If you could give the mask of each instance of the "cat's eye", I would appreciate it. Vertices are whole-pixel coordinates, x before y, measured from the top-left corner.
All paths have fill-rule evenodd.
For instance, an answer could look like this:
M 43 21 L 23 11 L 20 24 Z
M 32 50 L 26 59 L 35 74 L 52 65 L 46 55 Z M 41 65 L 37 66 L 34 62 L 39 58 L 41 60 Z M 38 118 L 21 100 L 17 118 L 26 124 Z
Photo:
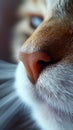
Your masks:
M 31 27 L 35 29 L 40 25 L 43 20 L 43 17 L 37 16 L 32 16 L 31 19 L 30 23 Z

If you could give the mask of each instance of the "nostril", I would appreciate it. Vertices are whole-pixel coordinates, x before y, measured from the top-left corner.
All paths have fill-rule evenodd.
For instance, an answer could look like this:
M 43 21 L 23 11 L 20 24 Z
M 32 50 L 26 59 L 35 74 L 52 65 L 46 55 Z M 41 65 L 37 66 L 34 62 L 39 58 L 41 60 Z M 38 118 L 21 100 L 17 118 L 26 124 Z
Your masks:
M 60 61 L 61 60 L 56 60 L 50 59 L 49 61 L 45 61 L 39 60 L 38 63 L 41 69 L 41 71 L 47 67 L 48 65 L 48 67 L 54 65 Z
M 41 70 L 42 70 L 47 67 L 50 62 L 40 60 L 39 62 L 38 60 L 38 63 L 41 68 Z

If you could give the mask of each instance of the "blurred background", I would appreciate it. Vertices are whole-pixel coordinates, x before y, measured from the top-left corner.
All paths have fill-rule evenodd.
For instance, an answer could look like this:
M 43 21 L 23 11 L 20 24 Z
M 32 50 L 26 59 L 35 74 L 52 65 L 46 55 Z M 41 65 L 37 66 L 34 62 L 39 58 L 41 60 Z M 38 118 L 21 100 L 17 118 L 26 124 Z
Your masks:
M 33 32 L 40 24 L 43 20 L 45 16 L 46 10 L 46 4 L 45 0 L 14 0 L 16 1 L 8 0 L 0 0 L 0 59 L 8 60 L 9 61 L 14 62 L 11 60 L 14 60 L 11 58 L 14 58 L 15 61 L 16 60 L 18 52 L 18 51 L 20 47 L 25 41 Z
M 17 95 L 15 90 L 13 86 L 14 81 L 14 77 L 16 69 L 18 64 L 19 58 L 19 51 L 21 46 L 25 41 L 41 23 L 44 20 L 46 12 L 46 1 L 44 0 L 4 0 L 0 0 L 0 100 L 1 98 L 0 105 L 0 119 L 1 117 L 0 124 L 0 130 L 40 130 L 40 128 L 36 125 L 35 121 L 32 120 L 30 115 L 32 115 L 28 107 L 23 104 Z

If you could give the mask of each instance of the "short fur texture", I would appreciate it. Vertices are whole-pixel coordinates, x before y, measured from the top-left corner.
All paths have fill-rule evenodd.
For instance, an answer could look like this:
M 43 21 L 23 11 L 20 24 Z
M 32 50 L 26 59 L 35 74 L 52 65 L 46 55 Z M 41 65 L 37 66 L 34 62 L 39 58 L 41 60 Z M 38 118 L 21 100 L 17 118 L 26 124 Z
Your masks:
M 60 59 L 60 60 L 53 64 L 48 65 L 40 74 L 37 81 L 35 85 L 34 86 L 27 76 L 26 69 L 24 63 L 20 62 L 17 69 L 15 87 L 18 94 L 24 103 L 28 105 L 31 108 L 32 112 L 32 118 L 34 118 L 39 126 L 40 126 L 42 130 L 73 130 L 73 0 L 47 0 L 47 10 L 46 17 L 43 22 L 33 34 L 25 43 L 22 48 L 21 51 L 28 53 L 28 54 L 45 48 L 45 49 L 52 57 L 54 61 L 55 58 Z

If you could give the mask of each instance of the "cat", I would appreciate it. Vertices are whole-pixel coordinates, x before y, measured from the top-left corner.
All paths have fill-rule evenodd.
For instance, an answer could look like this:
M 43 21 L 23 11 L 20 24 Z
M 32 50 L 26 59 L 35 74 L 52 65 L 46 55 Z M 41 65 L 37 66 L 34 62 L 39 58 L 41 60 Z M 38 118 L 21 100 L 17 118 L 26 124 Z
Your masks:
M 73 0 L 46 0 L 45 7 L 45 11 L 44 20 L 34 32 L 22 46 L 20 50 L 19 58 L 20 58 L 19 64 L 16 72 L 15 79 L 16 77 L 15 85 L 14 85 L 18 95 L 24 104 L 25 104 L 31 109 L 32 113 L 32 118 L 36 120 L 36 122 L 41 129 L 44 130 L 73 130 Z

